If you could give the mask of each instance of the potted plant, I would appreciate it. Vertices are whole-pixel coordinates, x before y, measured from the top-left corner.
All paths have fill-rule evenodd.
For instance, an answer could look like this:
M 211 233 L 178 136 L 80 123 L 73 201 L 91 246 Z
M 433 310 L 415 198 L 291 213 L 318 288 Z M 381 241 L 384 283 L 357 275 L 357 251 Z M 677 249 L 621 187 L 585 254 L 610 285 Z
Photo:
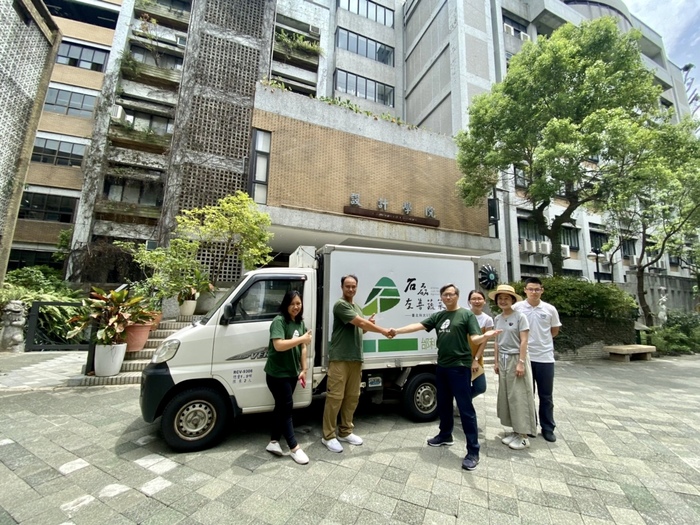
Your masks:
M 214 288 L 209 278 L 207 273 L 200 269 L 194 269 L 190 274 L 182 277 L 183 280 L 177 297 L 180 308 L 180 315 L 186 316 L 195 314 L 198 297 L 202 295 L 208 295 L 213 297 L 213 292 Z
M 154 312 L 150 310 L 146 299 L 139 297 L 140 301 L 131 305 L 129 308 L 130 318 L 125 330 L 126 352 L 135 352 L 143 349 L 149 337 L 152 327 Z M 131 294 L 135 294 L 132 289 Z
M 163 299 L 165 299 L 163 291 L 168 288 L 165 284 L 160 274 L 156 274 L 143 280 L 130 283 L 131 294 L 135 296 L 140 296 L 144 297 L 144 309 L 151 315 L 150 330 L 152 331 L 156 330 L 163 316 L 162 307 Z
M 87 329 L 92 329 L 91 336 L 95 343 L 94 367 L 96 376 L 111 376 L 120 372 L 126 349 L 125 330 L 131 319 L 134 305 L 139 304 L 143 298 L 139 297 L 129 299 L 129 289 L 105 291 L 94 286 L 89 297 L 82 300 L 84 311 L 69 320 L 69 324 L 74 325 L 73 329 L 69 331 L 68 336 L 72 338 Z

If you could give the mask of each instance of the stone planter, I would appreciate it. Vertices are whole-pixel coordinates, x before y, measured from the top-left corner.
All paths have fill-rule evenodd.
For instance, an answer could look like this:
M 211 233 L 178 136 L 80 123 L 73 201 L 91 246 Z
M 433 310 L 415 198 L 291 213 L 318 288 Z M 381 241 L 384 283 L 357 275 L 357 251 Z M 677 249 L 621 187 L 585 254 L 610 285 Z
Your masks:
M 101 377 L 113 376 L 119 373 L 123 362 L 127 346 L 126 343 L 112 345 L 95 345 L 94 366 L 95 375 Z
M 211 293 L 203 293 L 198 297 L 197 302 L 197 306 L 195 312 L 195 314 L 203 315 L 209 312 L 216 304 L 223 295 L 229 291 L 225 288 L 213 290 L 215 291 Z

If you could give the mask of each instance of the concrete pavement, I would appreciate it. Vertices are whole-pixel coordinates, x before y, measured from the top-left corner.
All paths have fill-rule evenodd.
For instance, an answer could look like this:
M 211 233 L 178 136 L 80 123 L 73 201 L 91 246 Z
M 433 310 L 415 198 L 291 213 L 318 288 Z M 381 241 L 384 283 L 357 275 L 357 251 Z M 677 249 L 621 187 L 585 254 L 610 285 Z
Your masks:
M 490 371 L 488 392 L 476 400 L 482 439 L 481 463 L 475 472 L 460 469 L 465 444 L 462 430 L 455 430 L 455 447 L 430 448 L 424 440 L 437 432 L 435 423 L 413 424 L 397 414 L 395 404 L 361 405 L 356 416 L 356 432 L 366 439 L 362 447 L 347 446 L 342 454 L 329 453 L 320 443 L 321 402 L 295 414 L 298 439 L 312 461 L 306 466 L 298 466 L 288 457 L 276 458 L 265 451 L 267 428 L 265 415 L 244 416 L 235 422 L 226 441 L 212 450 L 189 454 L 173 454 L 159 438 L 157 425 L 145 424 L 140 417 L 137 386 L 66 388 L 54 377 L 61 368 L 66 378 L 77 374 L 85 360 L 76 355 L 22 355 L 15 357 L 0 353 L 0 524 L 134 524 L 312 523 L 559 524 L 700 524 L 700 356 L 622 363 L 602 361 L 557 364 L 555 391 L 558 442 L 549 444 L 539 436 L 528 450 L 514 452 L 500 443 L 501 427 L 495 415 L 496 380 Z M 44 382 L 23 385 L 43 373 Z

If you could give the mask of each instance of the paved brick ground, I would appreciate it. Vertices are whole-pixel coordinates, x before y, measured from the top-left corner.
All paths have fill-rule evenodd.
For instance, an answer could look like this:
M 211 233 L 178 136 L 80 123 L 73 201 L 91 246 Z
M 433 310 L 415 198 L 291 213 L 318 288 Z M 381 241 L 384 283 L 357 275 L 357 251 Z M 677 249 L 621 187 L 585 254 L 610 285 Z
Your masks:
M 457 431 L 455 447 L 430 448 L 424 440 L 436 432 L 436 424 L 414 424 L 397 415 L 394 404 L 360 406 L 356 419 L 357 433 L 366 439 L 362 447 L 347 446 L 344 454 L 331 454 L 320 443 L 321 402 L 295 415 L 299 440 L 312 462 L 301 467 L 287 457 L 277 458 L 265 452 L 267 424 L 263 414 L 238 419 L 225 442 L 213 450 L 190 454 L 173 454 L 159 439 L 157 425 L 145 424 L 140 418 L 137 386 L 65 388 L 56 385 L 57 370 L 64 370 L 65 379 L 76 374 L 83 362 L 75 355 L 0 355 L 0 524 L 223 524 L 227 523 L 454 524 L 700 524 L 700 356 L 623 364 L 606 361 L 558 364 L 555 392 L 558 442 L 551 444 L 538 437 L 527 450 L 515 452 L 500 444 L 501 428 L 495 415 L 495 382 L 491 373 L 488 392 L 476 401 L 483 436 L 481 462 L 474 473 L 460 470 L 464 447 L 464 435 Z M 30 384 L 39 374 L 46 374 L 43 382 Z

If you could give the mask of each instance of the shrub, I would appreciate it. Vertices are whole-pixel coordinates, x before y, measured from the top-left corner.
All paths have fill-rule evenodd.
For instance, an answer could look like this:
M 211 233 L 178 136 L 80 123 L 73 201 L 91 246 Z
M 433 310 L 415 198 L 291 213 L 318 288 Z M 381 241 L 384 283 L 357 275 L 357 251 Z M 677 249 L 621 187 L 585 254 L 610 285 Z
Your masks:
M 611 284 L 599 284 L 566 277 L 550 277 L 541 279 L 545 290 L 543 300 L 550 303 L 556 307 L 561 317 L 592 318 L 609 320 L 614 319 L 625 320 L 636 319 L 638 315 L 638 307 L 633 297 L 616 286 Z M 519 295 L 525 298 L 524 287 L 524 282 L 516 282 L 511 284 Z M 492 300 L 490 309 L 495 313 L 501 312 Z
M 50 302 L 76 302 L 81 293 L 70 288 L 61 278 L 59 272 L 46 266 L 33 266 L 11 271 L 7 273 L 5 281 L 0 290 L 0 307 L 4 307 L 9 300 L 21 300 L 29 309 L 35 301 Z M 37 323 L 37 338 L 43 342 L 59 344 L 68 342 L 67 334 L 69 330 L 68 320 L 79 312 L 78 308 L 62 306 L 45 306 L 39 312 Z M 25 325 L 25 334 L 28 325 Z
M 690 337 L 674 328 L 665 327 L 657 327 L 653 329 L 651 337 L 651 342 L 656 348 L 659 355 L 675 355 L 692 354 L 691 341 Z
M 656 327 L 653 331 L 651 337 L 651 344 L 655 345 L 660 355 L 675 355 L 688 354 L 696 352 L 700 352 L 700 314 L 696 312 L 686 312 L 674 310 L 669 312 L 667 322 L 661 327 Z

